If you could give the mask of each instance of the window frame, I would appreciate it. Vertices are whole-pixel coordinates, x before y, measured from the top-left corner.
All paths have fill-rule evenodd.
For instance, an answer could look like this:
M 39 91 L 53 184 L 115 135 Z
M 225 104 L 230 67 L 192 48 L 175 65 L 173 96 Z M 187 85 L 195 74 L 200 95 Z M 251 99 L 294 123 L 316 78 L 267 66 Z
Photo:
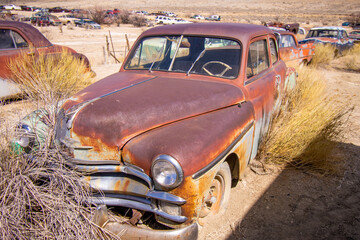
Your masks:
M 269 35 L 264 35 L 255 38 L 250 41 L 248 47 L 247 52 L 245 57 L 246 63 L 244 63 L 245 70 L 244 77 L 245 78 L 244 85 L 247 85 L 257 80 L 258 78 L 271 69 L 272 65 L 271 66 L 269 43 Z M 268 67 L 258 73 L 253 75 L 250 77 L 247 76 L 247 69 L 249 57 L 250 49 L 250 45 L 259 41 L 264 41 L 266 42 L 265 47 L 266 45 L 266 52 L 268 60 Z

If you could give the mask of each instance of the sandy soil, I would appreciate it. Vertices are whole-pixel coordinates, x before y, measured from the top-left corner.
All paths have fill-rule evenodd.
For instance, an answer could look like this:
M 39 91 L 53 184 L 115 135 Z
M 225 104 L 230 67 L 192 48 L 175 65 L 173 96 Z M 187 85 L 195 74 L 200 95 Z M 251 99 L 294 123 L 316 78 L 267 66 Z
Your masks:
M 360 138 L 359 134 L 360 126 L 360 90 L 359 73 L 341 71 L 331 66 L 323 71 L 323 75 L 328 84 L 328 91 L 332 93 L 339 103 L 345 103 L 356 106 L 349 120 L 349 129 L 346 140 L 339 142 L 338 147 L 334 153 L 342 156 L 346 161 L 345 170 L 341 176 L 333 177 L 326 177 L 313 175 L 289 168 L 284 170 L 274 166 L 269 166 L 272 170 L 270 174 L 261 175 L 249 170 L 247 177 L 232 189 L 229 207 L 223 216 L 211 216 L 205 219 L 199 235 L 199 239 L 360 239 Z M 263 20 L 272 20 L 276 18 L 291 21 L 300 21 L 302 26 L 307 27 L 331 23 L 340 24 L 350 13 L 360 10 L 360 4 L 359 0 L 336 1 L 284 0 L 280 1 L 270 0 L 238 0 L 214 1 L 199 0 L 195 2 L 187 0 L 177 1 L 156 1 L 152 0 L 120 1 L 110 0 L 102 8 L 126 8 L 132 10 L 145 10 L 149 11 L 168 10 L 178 13 L 185 17 L 191 14 L 200 13 L 206 15 L 217 13 L 224 16 L 224 21 L 248 22 L 258 23 Z M 63 27 L 62 33 L 58 27 L 39 28 L 43 33 L 54 43 L 68 46 L 85 55 L 90 59 L 91 64 L 99 79 L 116 72 L 121 66 L 106 54 L 106 37 L 111 34 L 117 56 L 121 61 L 125 53 L 125 33 L 132 44 L 144 28 L 136 28 L 129 25 L 122 25 L 118 27 L 104 27 L 100 30 L 88 30 L 71 27 Z M 28 5 L 52 7 L 57 6 L 77 8 L 85 6 L 92 8 L 99 5 L 94 1 L 49 1 L 26 2 Z

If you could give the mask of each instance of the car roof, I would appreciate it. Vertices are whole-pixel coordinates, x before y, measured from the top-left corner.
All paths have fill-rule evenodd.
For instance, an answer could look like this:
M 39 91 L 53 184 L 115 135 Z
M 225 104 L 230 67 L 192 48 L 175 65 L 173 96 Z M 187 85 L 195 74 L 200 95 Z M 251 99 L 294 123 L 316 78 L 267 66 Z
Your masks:
M 312 30 L 342 30 L 346 31 L 346 29 L 341 27 L 331 26 L 327 27 L 316 27 L 309 29 Z
M 259 25 L 248 24 L 232 23 L 192 23 L 188 24 L 170 25 L 156 27 L 152 28 L 142 33 L 142 37 L 150 36 L 155 35 L 183 35 L 204 36 L 202 35 L 217 37 L 225 37 L 229 38 L 238 39 L 242 42 L 246 42 L 255 37 L 268 34 L 275 34 L 269 28 Z
M 26 23 L 19 22 L 13 21 L 0 21 L 0 28 L 5 29 L 3 28 L 10 29 L 15 29 L 21 32 L 23 34 L 22 35 L 26 36 L 26 39 L 31 42 L 32 45 L 37 48 L 38 47 L 44 47 L 52 45 L 52 43 L 47 39 L 45 37 L 39 30 L 30 25 Z

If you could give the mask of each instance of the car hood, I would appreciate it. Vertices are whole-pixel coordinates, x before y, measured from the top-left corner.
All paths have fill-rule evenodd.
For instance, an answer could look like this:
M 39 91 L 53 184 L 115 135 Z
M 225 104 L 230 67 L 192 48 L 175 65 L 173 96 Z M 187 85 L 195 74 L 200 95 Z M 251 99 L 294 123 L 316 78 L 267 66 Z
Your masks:
M 345 44 L 350 41 L 342 41 L 336 38 L 322 37 L 316 37 L 312 38 L 307 38 L 300 41 L 299 42 L 300 44 L 309 43 L 307 42 L 322 43 L 343 44 Z
M 97 149 L 109 148 L 122 148 L 124 144 L 132 138 L 146 131 L 177 121 L 236 104 L 244 100 L 244 96 L 241 90 L 233 85 L 221 82 L 194 80 L 189 77 L 179 78 L 156 76 L 149 74 L 142 74 L 122 72 L 110 76 L 86 88 L 64 103 L 63 108 L 67 113 L 75 112 L 71 130 L 71 137 L 81 142 L 82 146 L 92 146 L 97 145 Z

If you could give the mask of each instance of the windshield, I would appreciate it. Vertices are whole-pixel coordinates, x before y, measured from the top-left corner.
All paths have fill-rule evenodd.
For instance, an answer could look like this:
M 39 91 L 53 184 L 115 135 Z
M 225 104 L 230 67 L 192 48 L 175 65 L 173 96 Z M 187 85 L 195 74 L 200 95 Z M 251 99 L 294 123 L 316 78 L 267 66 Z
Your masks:
M 218 38 L 186 36 L 157 36 L 142 39 L 137 46 L 136 49 L 125 65 L 125 69 L 132 69 L 154 71 L 163 71 L 184 73 L 188 75 L 193 74 L 198 74 L 214 76 L 232 79 L 237 77 L 239 71 L 241 47 L 239 43 L 235 41 L 226 39 Z
M 307 36 L 307 38 L 314 37 L 323 37 L 338 38 L 339 33 L 338 30 L 323 29 L 321 30 L 310 30 Z

